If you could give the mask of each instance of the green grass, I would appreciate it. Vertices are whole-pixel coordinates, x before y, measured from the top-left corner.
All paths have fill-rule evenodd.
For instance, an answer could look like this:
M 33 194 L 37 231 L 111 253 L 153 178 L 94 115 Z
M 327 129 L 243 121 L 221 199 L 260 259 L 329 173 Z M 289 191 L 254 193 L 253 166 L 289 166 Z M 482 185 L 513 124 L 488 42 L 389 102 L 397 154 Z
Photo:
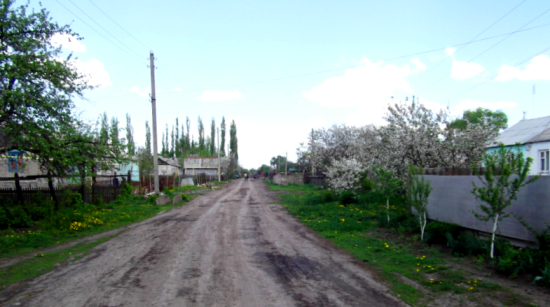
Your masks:
M 271 191 L 317 191 L 321 190 L 321 188 L 317 187 L 313 185 L 302 185 L 290 184 L 286 186 L 274 184 L 271 180 L 266 180 L 267 183 Z
M 450 292 L 466 295 L 477 292 L 489 293 L 500 290 L 505 291 L 509 297 L 514 297 L 497 285 L 488 283 L 481 280 L 469 280 L 461 270 L 446 265 L 446 261 L 436 248 L 430 248 L 406 238 L 403 234 L 397 238 L 397 234 L 410 228 L 409 224 L 417 222 L 406 218 L 406 208 L 404 204 L 391 205 L 391 210 L 393 230 L 389 239 L 383 239 L 378 233 L 388 233 L 388 228 L 381 230 L 380 225 L 386 223 L 385 206 L 367 201 L 377 197 L 360 197 L 358 203 L 346 205 L 342 204 L 342 195 L 336 195 L 325 190 L 313 189 L 308 186 L 293 186 L 281 187 L 273 185 L 269 185 L 272 190 L 301 191 L 305 193 L 292 193 L 280 195 L 281 203 L 290 213 L 319 234 L 333 242 L 335 246 L 346 250 L 365 263 L 386 280 L 390 283 L 390 288 L 406 302 L 414 306 L 421 304 L 424 294 L 408 284 L 401 281 L 397 276 L 402 275 L 415 282 L 435 294 L 441 292 Z
M 48 218 L 37 222 L 33 228 L 24 230 L 18 229 L 10 229 L 0 230 L 0 257 L 11 257 L 32 252 L 36 250 L 47 248 L 58 244 L 62 244 L 73 240 L 111 230 L 150 218 L 162 211 L 171 209 L 183 205 L 184 201 L 178 203 L 174 205 L 157 206 L 153 202 L 145 200 L 142 196 L 136 196 L 124 200 L 119 199 L 100 207 L 93 206 L 85 204 L 77 209 L 73 208 L 63 208 Z
M 62 265 L 79 259 L 87 255 L 92 248 L 118 235 L 102 238 L 96 241 L 89 243 L 81 243 L 69 248 L 46 254 L 38 254 L 33 258 L 27 259 L 10 266 L 2 268 L 0 268 L 0 289 L 3 289 L 10 284 L 24 280 L 31 279 L 53 270 L 56 266 L 56 264 Z

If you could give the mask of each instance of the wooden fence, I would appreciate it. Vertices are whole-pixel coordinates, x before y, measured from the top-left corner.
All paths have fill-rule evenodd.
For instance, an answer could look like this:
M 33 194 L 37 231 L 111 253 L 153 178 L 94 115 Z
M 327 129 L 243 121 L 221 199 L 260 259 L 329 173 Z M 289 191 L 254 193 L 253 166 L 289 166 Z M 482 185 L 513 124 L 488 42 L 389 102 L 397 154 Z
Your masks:
M 66 191 L 81 193 L 83 201 L 88 204 L 92 204 L 100 198 L 106 203 L 115 200 L 121 193 L 122 187 L 94 185 L 93 190 L 91 186 L 86 186 L 83 194 L 80 186 L 73 186 L 57 187 L 53 189 L 56 197 L 60 203 L 67 203 L 69 195 Z M 51 194 L 49 188 L 36 188 L 33 187 L 29 188 L 22 188 L 22 194 L 23 204 L 26 204 L 38 201 L 37 197 L 47 198 L 51 200 Z M 0 189 L 0 200 L 11 200 L 14 204 L 17 200 L 17 193 L 15 189 L 5 189 Z

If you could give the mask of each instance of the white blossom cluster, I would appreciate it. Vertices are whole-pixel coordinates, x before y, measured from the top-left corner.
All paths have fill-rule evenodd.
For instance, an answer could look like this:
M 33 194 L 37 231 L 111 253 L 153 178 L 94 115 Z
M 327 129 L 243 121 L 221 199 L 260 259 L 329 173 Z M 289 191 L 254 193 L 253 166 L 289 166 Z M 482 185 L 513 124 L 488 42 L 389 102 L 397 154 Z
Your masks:
M 353 159 L 338 160 L 334 160 L 331 164 L 327 169 L 326 175 L 329 180 L 329 185 L 332 190 L 339 192 L 345 190 L 353 190 L 358 188 L 362 173 L 367 169 L 364 166 L 356 160 L 352 158 Z
M 498 135 L 498 128 L 487 125 L 468 124 L 461 128 L 456 128 L 451 125 L 452 121 L 447 108 L 435 113 L 414 99 L 412 102 L 398 102 L 389 106 L 385 119 L 388 124 L 380 127 L 369 125 L 358 127 L 340 125 L 314 130 L 310 133 L 306 151 L 301 149 L 300 155 L 309 159 L 310 167 L 320 171 L 327 171 L 331 187 L 337 190 L 352 189 L 358 186 L 358 174 L 373 166 L 381 167 L 393 173 L 400 179 L 407 179 L 408 164 L 423 167 L 467 167 L 478 166 L 485 151 L 486 143 Z

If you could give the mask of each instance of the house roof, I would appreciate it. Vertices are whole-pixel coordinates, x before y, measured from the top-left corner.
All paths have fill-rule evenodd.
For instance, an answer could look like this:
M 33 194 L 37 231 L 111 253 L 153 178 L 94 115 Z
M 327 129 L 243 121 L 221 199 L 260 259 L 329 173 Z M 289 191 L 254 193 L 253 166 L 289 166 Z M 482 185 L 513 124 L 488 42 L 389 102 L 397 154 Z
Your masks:
M 174 166 L 179 168 L 181 167 L 176 159 L 171 158 L 167 158 L 159 156 L 158 155 L 158 159 L 167 165 Z
M 500 142 L 507 146 L 513 145 L 517 143 L 524 144 L 550 141 L 550 116 L 531 119 L 524 119 L 504 131 L 489 144 L 488 147 L 496 147 Z

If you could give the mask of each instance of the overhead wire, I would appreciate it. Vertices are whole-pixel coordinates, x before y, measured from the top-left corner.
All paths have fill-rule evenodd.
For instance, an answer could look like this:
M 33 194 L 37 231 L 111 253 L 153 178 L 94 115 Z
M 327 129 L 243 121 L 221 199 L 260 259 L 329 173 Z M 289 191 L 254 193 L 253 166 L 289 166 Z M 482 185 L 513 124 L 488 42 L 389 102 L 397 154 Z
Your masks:
M 82 22 L 93 30 L 106 40 L 122 51 L 140 61 L 142 61 L 142 59 L 131 53 L 122 48 L 118 45 L 105 36 L 100 32 L 96 30 L 93 26 L 90 25 L 64 5 L 58 0 L 55 1 Z
M 466 90 L 455 95 L 445 101 L 449 101 L 457 98 L 463 95 L 464 94 L 469 92 L 475 89 L 480 86 L 496 79 L 499 75 L 495 75 L 494 77 L 476 85 Z M 514 65 L 516 67 L 523 64 L 537 56 L 545 53 L 550 50 L 550 46 L 546 48 L 523 60 L 519 62 Z
M 91 0 L 89 0 L 92 4 L 108 18 L 131 37 L 143 46 L 148 49 L 150 50 L 152 49 L 138 39 L 124 28 L 113 19 Z
M 413 83 L 421 79 L 435 69 L 445 62 L 455 54 L 457 53 L 468 45 L 499 22 L 514 11 L 520 6 L 528 0 L 524 0 L 518 4 L 501 17 L 486 28 L 478 34 L 467 43 L 463 45 L 457 50 L 450 54 L 444 59 L 438 63 L 434 66 L 425 71 L 424 72 L 424 73 L 412 81 L 410 82 Z
M 549 23 L 529 28 L 505 33 L 471 41 L 452 45 L 409 54 L 384 59 L 381 61 L 386 62 L 410 57 L 434 52 L 444 50 L 449 47 L 457 47 L 474 43 L 485 41 L 512 34 L 533 30 L 538 28 L 550 26 L 550 23 Z M 303 74 L 263 80 L 237 84 L 212 87 L 200 89 L 186 90 L 181 91 L 184 92 L 192 92 L 208 90 L 214 88 L 218 89 L 239 86 L 249 85 L 272 82 L 301 77 L 337 71 L 348 69 L 355 68 L 362 66 L 364 64 L 359 64 L 314 72 Z
M 515 33 L 510 33 L 505 37 L 501 40 L 491 46 L 467 61 L 468 64 L 477 58 L 498 45 L 512 36 Z M 425 90 L 445 79 L 449 76 L 447 75 L 446 75 L 433 82 L 416 93 L 419 94 Z M 518 29 L 519 30 L 523 29 L 525 27 L 544 15 L 550 11 L 550 9 L 548 9 L 533 19 L 528 22 Z
M 140 54 L 136 52 L 131 48 L 129 47 L 124 43 L 112 34 L 106 29 L 98 23 L 95 19 L 91 17 L 85 12 L 77 5 L 71 0 L 67 0 L 70 2 L 79 10 L 86 16 L 91 20 L 98 26 L 102 29 L 108 34 L 116 40 L 122 45 L 135 54 L 139 57 L 141 56 Z

